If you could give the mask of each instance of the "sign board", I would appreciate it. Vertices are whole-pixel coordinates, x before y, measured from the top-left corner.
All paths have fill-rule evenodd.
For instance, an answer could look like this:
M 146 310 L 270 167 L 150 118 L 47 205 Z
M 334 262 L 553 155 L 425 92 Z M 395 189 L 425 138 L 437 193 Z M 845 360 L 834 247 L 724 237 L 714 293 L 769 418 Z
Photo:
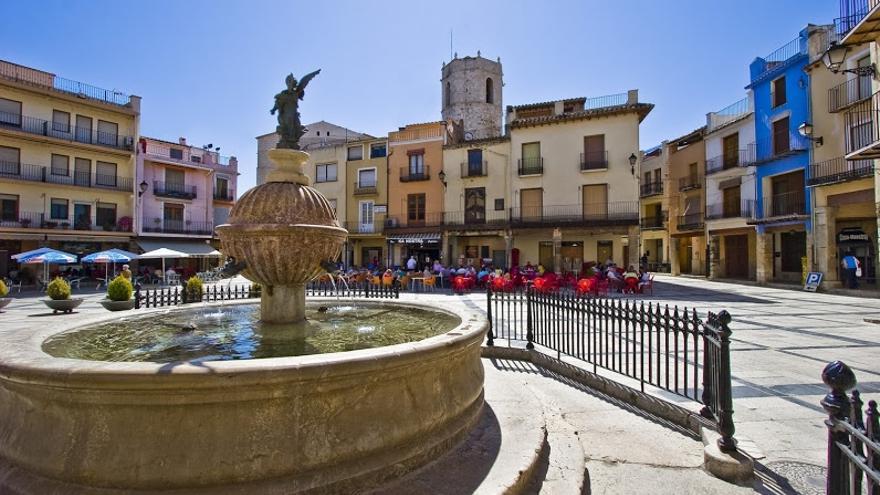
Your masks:
M 822 280 L 823 276 L 823 272 L 809 272 L 807 275 L 804 288 L 805 291 L 816 292 Z
M 870 236 L 860 229 L 845 229 L 837 234 L 837 243 L 866 243 L 871 242 Z
M 385 205 L 374 205 L 373 210 L 374 214 L 379 214 L 379 213 L 383 214 L 387 212 L 387 206 Z

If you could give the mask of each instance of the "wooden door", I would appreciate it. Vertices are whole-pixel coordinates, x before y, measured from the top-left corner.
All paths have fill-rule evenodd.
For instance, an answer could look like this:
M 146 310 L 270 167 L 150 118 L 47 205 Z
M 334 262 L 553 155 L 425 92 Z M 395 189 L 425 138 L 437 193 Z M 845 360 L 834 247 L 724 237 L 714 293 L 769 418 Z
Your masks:
M 726 169 L 735 167 L 739 165 L 739 144 L 738 133 L 734 133 L 734 134 L 727 136 L 723 139 L 723 168 Z
M 739 217 L 741 213 L 740 186 L 736 186 L 723 189 L 723 218 L 734 218 Z
M 524 189 L 520 191 L 520 196 L 521 214 L 522 218 L 531 220 L 540 219 L 542 215 L 543 205 L 543 188 L 534 188 L 532 189 Z
M 582 186 L 582 194 L 583 214 L 584 218 L 593 219 L 606 219 L 608 214 L 608 203 L 607 184 L 595 184 L 593 185 L 586 185 Z
M 724 237 L 724 241 L 725 255 L 724 259 L 726 278 L 744 279 L 748 278 L 748 235 L 729 235 Z

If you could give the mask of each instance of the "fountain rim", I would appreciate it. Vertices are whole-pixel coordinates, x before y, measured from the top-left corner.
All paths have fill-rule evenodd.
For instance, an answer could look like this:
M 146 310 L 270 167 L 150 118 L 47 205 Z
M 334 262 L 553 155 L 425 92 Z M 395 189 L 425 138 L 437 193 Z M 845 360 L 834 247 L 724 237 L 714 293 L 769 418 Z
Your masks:
M 252 383 L 259 390 L 282 382 L 307 382 L 332 370 L 334 376 L 355 376 L 362 371 L 374 369 L 379 361 L 389 369 L 417 364 L 422 356 L 455 346 L 481 345 L 488 326 L 485 316 L 472 309 L 466 311 L 439 301 L 430 305 L 409 301 L 343 301 L 369 305 L 390 305 L 445 312 L 460 319 L 460 324 L 447 332 L 418 341 L 344 352 L 242 360 L 161 363 L 94 361 L 53 357 L 42 350 L 43 343 L 55 335 L 118 319 L 116 314 L 103 315 L 81 323 L 35 332 L 21 343 L 4 342 L 8 335 L 0 335 L 0 380 L 5 382 L 68 389 L 110 390 L 155 389 L 179 390 L 182 384 L 194 389 L 216 389 L 220 392 L 231 384 L 227 380 L 234 377 L 236 387 Z M 143 314 L 168 312 L 167 308 L 143 310 Z M 224 305 L 259 304 L 254 301 L 235 301 Z M 335 298 L 322 298 L 309 301 L 341 302 Z M 171 311 L 183 311 L 196 309 L 183 307 Z M 218 306 L 222 303 L 209 303 L 207 307 Z
M 344 228 L 338 226 L 330 225 L 300 224 L 274 223 L 226 223 L 214 228 L 219 232 L 233 232 L 237 231 L 257 234 L 266 233 L 266 235 L 281 232 L 296 230 L 304 230 L 323 231 L 327 234 L 342 236 L 347 236 L 348 231 Z

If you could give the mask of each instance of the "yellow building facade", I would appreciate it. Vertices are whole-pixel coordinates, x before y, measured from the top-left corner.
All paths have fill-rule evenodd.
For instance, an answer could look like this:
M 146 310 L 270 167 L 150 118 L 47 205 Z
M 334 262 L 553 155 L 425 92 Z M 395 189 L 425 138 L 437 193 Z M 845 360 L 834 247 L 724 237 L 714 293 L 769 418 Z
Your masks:
M 365 138 L 346 144 L 345 184 L 347 193 L 344 225 L 349 234 L 346 249 L 346 264 L 357 266 L 382 265 L 386 264 L 387 250 L 386 240 L 383 233 L 388 204 L 388 177 L 387 138 Z
M 705 218 L 704 214 L 705 196 L 704 180 L 705 160 L 705 143 L 703 138 L 705 131 L 704 127 L 665 143 L 663 147 L 667 162 L 668 174 L 664 189 L 668 201 L 671 273 L 675 275 L 684 274 L 705 275 L 707 266 L 707 245 L 705 241 Z
M 666 193 L 665 182 L 667 174 L 666 156 L 662 144 L 641 153 L 639 179 L 640 177 L 639 191 L 641 242 L 640 257 L 647 257 L 648 267 L 651 271 L 669 272 L 671 268 L 670 260 L 669 211 L 669 197 Z

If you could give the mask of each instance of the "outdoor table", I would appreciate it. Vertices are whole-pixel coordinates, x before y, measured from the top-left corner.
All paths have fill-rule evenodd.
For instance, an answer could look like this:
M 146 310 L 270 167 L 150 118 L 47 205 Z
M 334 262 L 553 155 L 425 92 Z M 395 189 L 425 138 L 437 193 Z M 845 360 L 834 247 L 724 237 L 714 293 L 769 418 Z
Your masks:
M 425 277 L 423 276 L 412 276 L 411 278 L 410 276 L 411 284 L 411 289 L 414 293 L 416 290 L 416 281 L 420 282 L 422 287 L 422 291 L 424 291 L 424 287 Z

